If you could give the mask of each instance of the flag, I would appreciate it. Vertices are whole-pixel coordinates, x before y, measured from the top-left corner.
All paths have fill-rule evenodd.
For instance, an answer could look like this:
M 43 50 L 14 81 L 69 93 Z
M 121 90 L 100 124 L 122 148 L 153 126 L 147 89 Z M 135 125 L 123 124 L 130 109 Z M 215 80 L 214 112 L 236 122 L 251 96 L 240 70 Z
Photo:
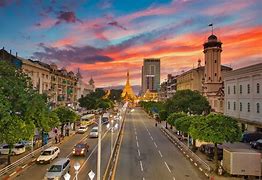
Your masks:
M 207 25 L 209 26 L 213 26 L 212 22 L 211 24 Z

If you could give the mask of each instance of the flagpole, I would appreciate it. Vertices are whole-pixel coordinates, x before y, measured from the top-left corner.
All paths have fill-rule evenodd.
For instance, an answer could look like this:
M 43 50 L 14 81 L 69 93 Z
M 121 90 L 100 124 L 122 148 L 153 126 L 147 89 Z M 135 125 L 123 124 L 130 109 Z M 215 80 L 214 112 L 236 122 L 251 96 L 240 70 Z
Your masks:
M 212 25 L 212 36 L 213 34 L 213 23 Z

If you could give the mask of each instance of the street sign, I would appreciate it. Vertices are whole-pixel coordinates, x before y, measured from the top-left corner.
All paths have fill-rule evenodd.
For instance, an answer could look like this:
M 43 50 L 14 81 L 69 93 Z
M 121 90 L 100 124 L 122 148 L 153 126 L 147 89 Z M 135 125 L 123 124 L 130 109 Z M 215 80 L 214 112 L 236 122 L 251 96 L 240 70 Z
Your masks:
M 95 173 L 91 170 L 88 174 L 88 175 L 90 179 L 91 180 L 93 180 L 94 176 L 95 178 Z

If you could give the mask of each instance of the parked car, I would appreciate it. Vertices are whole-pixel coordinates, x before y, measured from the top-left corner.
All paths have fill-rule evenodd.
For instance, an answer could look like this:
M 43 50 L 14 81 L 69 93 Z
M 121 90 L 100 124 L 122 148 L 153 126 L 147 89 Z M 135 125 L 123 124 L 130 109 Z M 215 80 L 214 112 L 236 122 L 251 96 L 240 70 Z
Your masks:
M 37 158 L 36 162 L 40 164 L 47 163 L 49 163 L 56 158 L 57 158 L 60 152 L 60 149 L 58 147 L 54 146 L 52 147 L 51 147 L 43 151 L 39 157 Z
M 15 144 L 13 148 L 11 150 L 11 155 L 17 155 L 21 154 L 25 152 L 25 146 L 22 144 Z M 0 154 L 7 154 L 5 155 L 9 154 L 9 145 L 7 144 L 5 144 L 1 146 L 0 149 Z
M 18 144 L 22 144 L 26 147 L 32 147 L 32 141 L 21 140 L 21 142 L 20 140 Z M 35 141 L 34 140 L 33 145 L 35 145 Z
M 52 164 L 51 167 L 50 167 L 45 175 L 44 179 L 47 180 L 51 179 L 56 180 L 64 179 L 63 176 L 68 172 L 69 174 L 70 166 L 70 159 L 68 158 L 62 158 Z
M 255 149 L 260 149 L 261 151 L 262 147 L 262 139 L 259 139 L 259 140 L 251 142 L 250 143 L 251 147 Z
M 98 136 L 98 127 L 97 126 L 92 128 L 90 133 L 89 136 L 91 138 L 97 138 Z
M 76 145 L 75 146 L 73 150 L 73 155 L 80 155 L 85 156 L 87 154 L 89 147 L 90 146 L 86 144 L 88 143 L 81 142 Z
M 88 126 L 86 125 L 81 125 L 77 131 L 79 133 L 83 133 L 87 132 L 88 128 Z
M 262 133 L 260 132 L 253 132 L 251 133 L 247 132 L 242 135 L 242 139 L 241 142 L 248 143 L 252 141 L 256 141 L 260 139 L 262 139 Z

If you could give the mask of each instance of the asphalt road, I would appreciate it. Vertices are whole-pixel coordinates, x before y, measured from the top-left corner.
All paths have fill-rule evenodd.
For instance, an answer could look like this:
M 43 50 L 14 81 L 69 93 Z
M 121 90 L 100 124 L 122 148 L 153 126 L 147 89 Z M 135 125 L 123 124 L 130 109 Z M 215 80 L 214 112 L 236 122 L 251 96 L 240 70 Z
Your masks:
M 115 178 L 117 180 L 140 180 L 138 179 L 147 180 L 201 180 L 205 178 L 178 150 L 164 135 L 160 130 L 159 127 L 155 127 L 155 122 L 149 119 L 145 112 L 139 108 L 136 108 L 135 111 L 129 113 L 126 118 L 123 141 L 121 146 L 120 153 L 117 166 Z
M 68 157 L 69 158 L 71 162 L 70 163 L 71 166 L 70 171 L 71 179 L 75 179 L 75 175 L 74 164 L 77 162 L 79 162 L 81 166 L 78 174 L 78 178 L 79 180 L 84 179 L 88 179 L 88 173 L 91 169 L 96 173 L 97 146 L 97 138 L 90 138 L 88 137 L 89 133 L 92 128 L 92 125 L 85 134 L 77 134 L 73 136 L 68 140 L 62 143 L 59 147 L 61 152 L 60 153 L 58 158 Z M 52 163 L 51 164 L 41 165 L 37 164 L 33 164 L 33 165 L 27 168 L 17 176 L 13 179 L 22 180 L 39 180 L 43 179 L 45 174 Z M 102 127 L 103 131 L 102 136 L 102 155 L 101 160 L 102 158 L 101 169 L 101 177 L 103 176 L 102 175 L 105 170 L 108 160 L 110 156 L 110 145 L 111 135 L 106 128 L 104 124 Z M 81 141 L 87 141 L 88 145 L 90 146 L 88 154 L 84 157 L 81 157 L 72 155 L 72 150 L 75 144 Z M 56 160 L 53 161 L 57 161 L 57 158 Z

